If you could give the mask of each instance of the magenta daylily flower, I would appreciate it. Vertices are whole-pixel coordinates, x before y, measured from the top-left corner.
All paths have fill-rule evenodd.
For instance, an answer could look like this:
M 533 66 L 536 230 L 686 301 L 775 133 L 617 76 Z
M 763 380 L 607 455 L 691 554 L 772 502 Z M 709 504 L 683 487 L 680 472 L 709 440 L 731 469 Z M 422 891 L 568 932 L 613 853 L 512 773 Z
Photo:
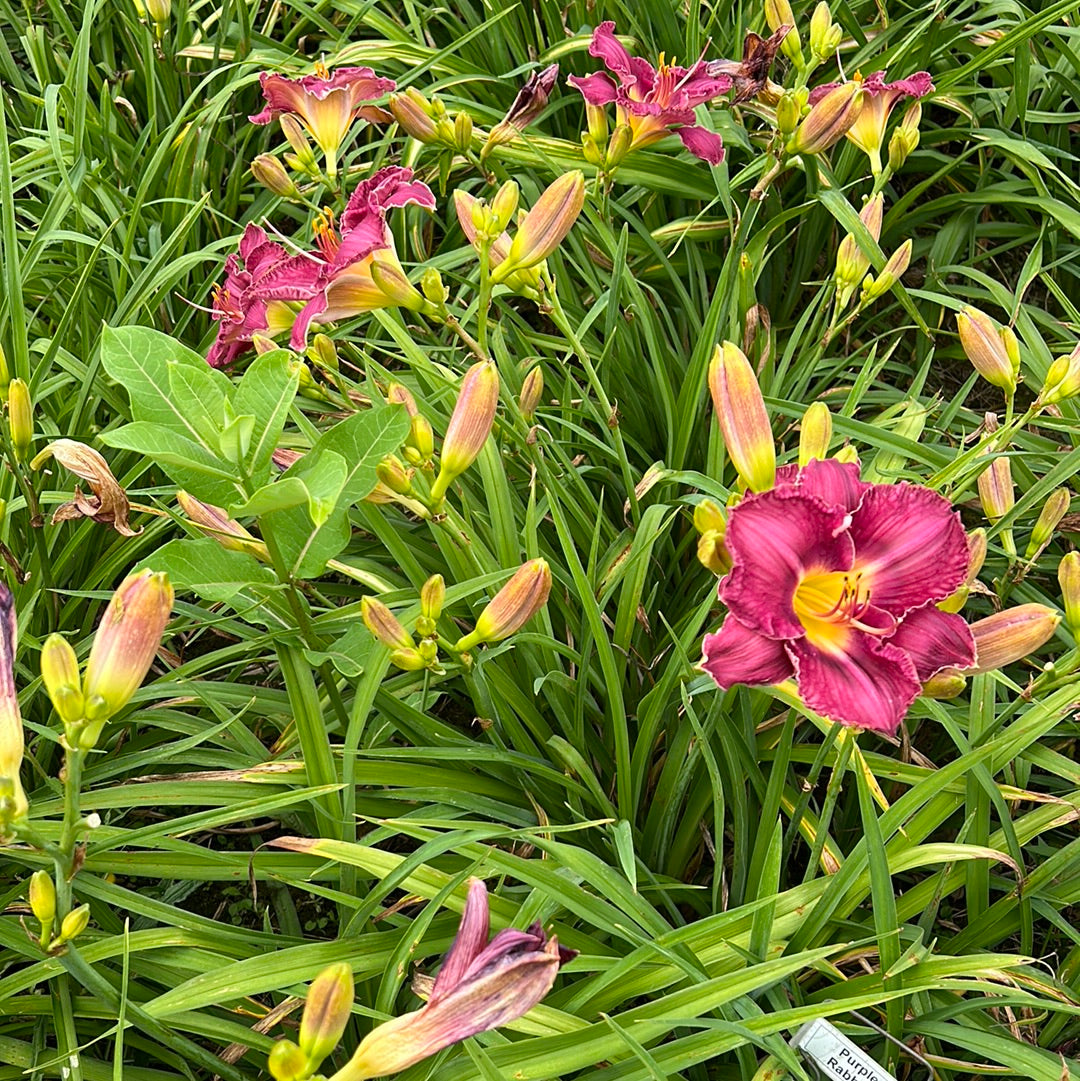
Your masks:
M 618 123 L 629 125 L 632 135 L 629 150 L 649 145 L 673 131 L 691 153 L 715 166 L 723 157 L 723 148 L 720 136 L 695 124 L 694 108 L 730 90 L 734 82 L 730 74 L 712 74 L 709 65 L 700 60 L 689 69 L 666 63 L 662 54 L 656 69 L 644 58 L 630 56 L 614 34 L 614 22 L 606 21 L 595 28 L 589 48 L 590 55 L 601 60 L 615 78 L 603 71 L 584 77 L 571 76 L 568 82 L 581 91 L 588 105 L 600 106 L 615 102 Z
M 864 92 L 862 107 L 856 120 L 846 133 L 847 137 L 869 156 L 876 167 L 875 171 L 880 171 L 880 152 L 884 142 L 886 124 L 895 106 L 903 99 L 909 97 L 920 99 L 933 92 L 935 88 L 929 73 L 924 71 L 918 72 L 907 78 L 889 83 L 885 82 L 885 71 L 877 71 L 861 80 L 861 85 Z M 816 87 L 810 92 L 809 102 L 812 106 L 841 83 L 832 83 Z
M 388 165 L 360 184 L 353 193 L 340 220 L 340 233 L 331 216 L 328 212 L 314 225 L 320 252 L 311 258 L 316 269 L 316 281 L 309 300 L 296 318 L 291 335 L 292 348 L 299 350 L 305 349 L 308 329 L 312 322 L 325 323 L 379 308 L 393 306 L 402 302 L 381 289 L 372 276 L 372 265 L 376 260 L 393 268 L 408 288 L 394 248 L 393 238 L 386 224 L 386 214 L 391 208 L 418 205 L 432 211 L 436 205 L 434 195 L 425 183 L 413 180 L 411 169 Z
M 262 111 L 249 117 L 251 123 L 264 125 L 283 114 L 293 114 L 300 119 L 315 142 L 324 151 L 330 168 L 353 120 L 361 117 L 373 122 L 387 123 L 393 118 L 388 112 L 369 103 L 394 90 L 396 85 L 393 80 L 377 76 L 372 69 L 365 67 L 345 67 L 337 69 L 331 74 L 320 61 L 314 74 L 293 79 L 279 74 L 263 72 L 260 76 L 260 83 L 266 104 Z
M 281 245 L 268 239 L 264 230 L 250 223 L 241 238 L 238 250 L 226 259 L 226 281 L 213 292 L 212 315 L 219 324 L 217 337 L 207 356 L 208 363 L 215 368 L 224 368 L 250 347 L 253 335 L 260 334 L 270 338 L 292 326 L 294 313 L 287 303 L 291 301 L 306 301 L 314 295 L 320 267 L 305 255 L 292 255 Z
M 893 734 L 925 681 L 945 667 L 967 668 L 976 662 L 972 632 L 961 616 L 941 611 L 936 605 L 966 580 L 970 550 L 959 517 L 946 500 L 931 489 L 907 483 L 887 485 L 862 482 L 856 465 L 816 459 L 803 468 L 788 466 L 779 469 L 774 489 L 746 496 L 730 512 L 725 541 L 734 563 L 718 590 L 729 611 L 718 633 L 704 636 L 702 666 L 724 690 L 735 684 L 770 685 L 795 677 L 803 701 L 814 711 L 842 724 Z
M 574 952 L 560 947 L 555 937 L 548 938 L 537 921 L 528 930 L 502 929 L 488 943 L 489 913 L 486 887 L 480 879 L 472 879 L 457 936 L 431 989 L 428 1001 L 421 1009 L 379 1025 L 365 1037 L 350 1060 L 330 1081 L 361 1081 L 398 1072 L 461 1040 L 516 1020 L 541 1001 L 553 985 L 559 966 L 574 957 Z

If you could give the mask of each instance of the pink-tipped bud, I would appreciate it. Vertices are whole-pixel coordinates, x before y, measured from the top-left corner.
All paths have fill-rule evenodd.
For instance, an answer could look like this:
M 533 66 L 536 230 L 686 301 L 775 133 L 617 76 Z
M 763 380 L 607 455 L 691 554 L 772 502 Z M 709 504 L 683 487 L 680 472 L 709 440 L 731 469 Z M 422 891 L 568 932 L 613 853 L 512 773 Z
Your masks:
M 524 563 L 484 609 L 477 621 L 474 631 L 459 640 L 455 648 L 459 653 L 482 643 L 497 642 L 513 634 L 528 622 L 547 602 L 552 582 L 549 565 L 542 558 Z
M 877 276 L 864 282 L 862 293 L 862 303 L 867 304 L 886 294 L 898 283 L 906 272 L 910 263 L 912 251 L 912 242 L 909 238 L 889 258 L 882 270 Z
M 1043 405 L 1056 404 L 1080 394 L 1080 344 L 1069 355 L 1056 358 L 1049 367 L 1046 379 L 1038 398 L 1038 404 Z
M 1065 488 L 1059 488 L 1051 493 L 1045 503 L 1033 528 L 1025 556 L 1029 560 L 1034 559 L 1049 544 L 1058 525 L 1068 512 L 1071 500 L 1071 492 Z
M 1080 635 L 1080 551 L 1071 551 L 1063 557 L 1058 567 L 1058 578 L 1061 591 L 1067 626 L 1074 636 Z
M 832 418 L 828 407 L 822 402 L 816 402 L 811 404 L 804 413 L 800 427 L 799 452 L 798 460 L 800 467 L 804 467 L 812 460 L 825 460 L 832 437 Z
M 268 154 L 260 154 L 252 162 L 250 168 L 252 174 L 258 183 L 275 195 L 285 198 L 293 198 L 299 194 L 298 188 L 281 163 L 275 156 Z
M 350 966 L 342 961 L 323 970 L 309 988 L 299 1031 L 299 1047 L 306 1057 L 308 1070 L 313 1072 L 338 1044 L 350 1017 L 354 996 L 354 983 Z
M 406 134 L 423 143 L 431 143 L 439 140 L 431 104 L 415 88 L 409 87 L 403 93 L 390 95 L 388 107 L 394 119 Z
M 482 361 L 472 366 L 465 376 L 445 435 L 440 462 L 440 472 L 433 485 L 431 495 L 436 503 L 442 499 L 450 483 L 468 469 L 483 448 L 493 426 L 499 392 L 499 380 L 496 366 L 491 361 Z
M 708 385 L 729 457 L 739 476 L 750 490 L 757 492 L 771 489 L 775 482 L 776 458 L 772 433 L 760 388 L 752 367 L 743 352 L 729 340 L 716 347 L 708 370 Z
M 585 182 L 583 173 L 575 170 L 559 178 L 542 193 L 533 207 L 520 222 L 506 260 L 492 271 L 492 282 L 497 283 L 505 280 L 511 273 L 538 265 L 554 252 L 569 232 L 581 211 L 585 197 Z
M 22 379 L 16 378 L 11 380 L 8 386 L 8 399 L 9 429 L 12 448 L 17 462 L 25 461 L 33 440 L 33 406 L 27 384 Z
M 840 140 L 855 123 L 862 109 L 865 93 L 857 81 L 842 82 L 815 104 L 789 140 L 788 149 L 791 154 L 819 154 L 831 147 Z
M 184 490 L 179 490 L 177 494 L 177 501 L 191 522 L 203 530 L 223 547 L 229 550 L 246 552 L 263 562 L 268 562 L 270 558 L 266 545 L 235 520 L 230 518 L 223 509 L 196 499 Z
M 378 641 L 391 650 L 402 650 L 415 649 L 415 643 L 412 637 L 387 606 L 375 597 L 366 596 L 361 599 L 361 618 L 368 630 Z
M 971 624 L 976 650 L 976 663 L 974 667 L 964 671 L 977 673 L 995 670 L 1026 657 L 1047 642 L 1054 634 L 1061 618 L 1058 613 L 1043 605 L 1030 603 L 1003 610 Z
M 81 675 L 77 657 L 71 645 L 61 635 L 53 633 L 48 637 L 42 647 L 40 661 L 42 680 L 54 708 L 65 725 L 75 724 L 84 718 L 84 706 Z
M 418 409 L 413 395 L 403 384 L 392 382 L 387 387 L 386 396 L 387 402 L 391 404 L 399 404 L 403 406 L 410 418 L 418 415 Z
M 981 504 L 987 518 L 991 523 L 995 523 L 1011 510 L 1015 501 L 1010 459 L 1004 456 L 999 456 L 992 461 L 990 465 L 978 478 L 978 488 Z
M 1011 396 L 1016 389 L 1019 366 L 1019 354 L 1015 347 L 1015 335 L 1007 328 L 1002 328 L 989 316 L 970 305 L 957 315 L 957 324 L 961 345 L 966 356 L 982 377 Z
M 145 678 L 156 655 L 173 607 L 173 589 L 166 575 L 145 569 L 127 577 L 116 590 L 99 625 L 86 666 L 83 694 L 88 710 L 93 712 L 93 720 L 100 721 L 113 716 L 126 706 Z
M 524 419 L 531 422 L 542 397 L 544 388 L 544 378 L 542 368 L 538 365 L 529 371 L 524 380 L 519 398 L 519 409 Z

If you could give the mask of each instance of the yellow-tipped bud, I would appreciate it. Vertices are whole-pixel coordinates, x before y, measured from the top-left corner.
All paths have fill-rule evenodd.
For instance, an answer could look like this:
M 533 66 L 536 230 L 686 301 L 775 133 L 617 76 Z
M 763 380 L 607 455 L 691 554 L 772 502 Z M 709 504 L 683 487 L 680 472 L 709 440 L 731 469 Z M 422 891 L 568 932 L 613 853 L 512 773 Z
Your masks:
M 1038 404 L 1043 405 L 1055 404 L 1080 394 L 1080 344 L 1069 355 L 1056 358 L 1049 367 L 1046 379 L 1038 398 Z
M 832 437 L 832 418 L 828 407 L 822 402 L 816 402 L 811 404 L 804 414 L 800 429 L 799 450 L 798 463 L 803 468 L 812 460 L 825 460 Z
M 149 17 L 159 28 L 169 21 L 171 10 L 171 0 L 144 0 L 146 13 Z
M 1049 544 L 1058 525 L 1068 512 L 1072 496 L 1068 489 L 1060 488 L 1051 493 L 1047 499 L 1033 528 L 1025 556 L 1029 560 L 1034 559 Z
M 22 379 L 16 378 L 10 381 L 8 388 L 8 405 L 10 438 L 16 460 L 20 462 L 25 460 L 33 440 L 33 408 L 28 386 Z
M 84 904 L 70 912 L 63 918 L 58 939 L 54 941 L 53 947 L 72 940 L 80 935 L 88 927 L 90 916 L 90 908 L 88 904 Z
M 920 101 L 915 101 L 908 107 L 901 124 L 894 132 L 889 143 L 889 167 L 894 172 L 898 171 L 918 146 L 920 141 L 920 126 L 922 114 L 922 107 Z
M 407 671 L 419 671 L 429 666 L 423 656 L 415 647 L 392 650 L 390 657 L 391 662 L 397 667 Z
M 289 113 L 283 113 L 279 118 L 279 122 L 282 132 L 294 152 L 295 158 L 295 167 L 304 172 L 317 172 L 316 162 L 314 152 L 303 128 L 297 119 Z
M 366 596 L 361 599 L 361 618 L 370 633 L 381 643 L 391 649 L 414 649 L 415 645 L 413 638 L 385 604 L 374 597 Z
M 274 1081 L 297 1081 L 310 1075 L 307 1057 L 296 1044 L 288 1040 L 280 1040 L 274 1044 L 268 1055 L 267 1068 Z
M 756 492 L 770 489 L 774 486 L 776 463 L 774 442 L 762 394 L 752 367 L 742 351 L 730 341 L 716 347 L 709 367 L 708 378 L 709 389 L 730 459 L 738 474 L 749 489 Z
M 842 83 L 829 92 L 815 104 L 789 140 L 788 149 L 791 154 L 819 154 L 831 147 L 840 140 L 855 123 L 863 107 L 864 93 L 860 84 L 854 81 Z
M 450 483 L 470 466 L 479 454 L 491 431 L 498 403 L 499 381 L 496 365 L 489 361 L 482 361 L 472 366 L 465 376 L 445 435 L 440 462 L 440 471 L 432 487 L 431 496 L 434 503 L 441 501 Z
M 460 652 L 470 649 L 481 643 L 497 642 L 513 634 L 528 622 L 547 602 L 552 582 L 550 568 L 544 559 L 535 559 L 523 564 L 485 608 L 478 619 L 474 631 L 460 639 L 454 649 Z
M 426 418 L 420 415 L 416 415 L 411 418 L 409 434 L 406 439 L 405 452 L 407 457 L 418 462 L 429 462 L 434 450 L 434 438 L 431 424 Z
M 502 233 L 512 221 L 517 210 L 520 195 L 520 190 L 516 182 L 509 180 L 500 187 L 491 203 L 491 211 L 494 219 L 495 233 Z
M 306 353 L 312 363 L 322 370 L 335 372 L 339 370 L 340 365 L 336 347 L 332 339 L 324 333 L 320 332 L 315 335 L 309 348 Z
M 968 672 L 986 672 L 995 670 L 1026 657 L 1048 641 L 1054 634 L 1061 618 L 1057 612 L 1043 605 L 1031 603 L 1018 606 L 995 613 L 970 625 L 976 648 L 976 665 Z
M 43 937 L 47 938 L 56 914 L 56 891 L 52 876 L 43 869 L 38 869 L 31 877 L 29 885 L 29 901 L 32 912 L 41 924 Z
M 410 87 L 402 93 L 389 96 L 388 109 L 400 127 L 411 137 L 423 143 L 439 141 L 430 103 L 414 88 Z
M 407 495 L 412 491 L 412 484 L 410 474 L 401 461 L 395 455 L 388 455 L 376 465 L 376 475 L 379 481 L 396 494 Z
M 493 283 L 503 282 L 511 273 L 538 265 L 554 252 L 569 232 L 581 211 L 585 197 L 585 182 L 583 173 L 575 170 L 559 178 L 545 190 L 519 224 L 506 259 L 493 269 L 491 277 Z
M 538 365 L 529 371 L 524 380 L 519 398 L 519 409 L 524 419 L 531 422 L 542 397 L 544 388 L 544 378 L 542 368 Z
M 145 569 L 127 577 L 116 590 L 99 625 L 87 664 L 83 688 L 84 701 L 97 706 L 97 720 L 111 717 L 124 708 L 145 678 L 155 657 L 172 610 L 174 595 L 167 575 Z
M 65 725 L 75 724 L 84 718 L 84 706 L 79 665 L 74 649 L 61 635 L 54 633 L 48 637 L 42 647 L 40 661 L 43 684 L 57 713 Z
M 473 136 L 473 122 L 471 116 L 464 112 L 460 112 L 455 116 L 454 127 L 454 142 L 455 148 L 464 153 L 471 148 Z
M 707 530 L 699 536 L 696 555 L 700 563 L 717 576 L 725 575 L 732 568 L 733 562 L 730 552 L 727 548 L 725 542 L 726 533 L 714 530 Z
M 840 448 L 831 458 L 837 462 L 853 464 L 859 464 L 858 452 L 855 446 L 850 444 L 846 444 Z
M 782 135 L 787 136 L 794 132 L 800 120 L 802 109 L 795 95 L 790 92 L 786 92 L 780 96 L 776 109 L 776 127 Z
M 399 266 L 393 261 L 374 258 L 370 267 L 371 277 L 377 287 L 394 305 L 414 311 L 422 311 L 427 305 L 425 298 L 409 281 Z
M 6 403 L 8 395 L 8 389 L 11 379 L 10 368 L 8 362 L 7 357 L 2 345 L 0 345 L 0 400 Z
M 446 591 L 445 582 L 442 575 L 436 574 L 428 579 L 421 588 L 420 597 L 422 616 L 433 623 L 439 619 L 445 599 Z
M 314 1071 L 335 1048 L 349 1020 L 354 996 L 354 986 L 351 967 L 341 961 L 323 970 L 312 983 L 307 995 L 299 1033 L 299 1048 L 306 1055 L 308 1069 Z
M 1075 636 L 1080 635 L 1080 551 L 1071 551 L 1063 557 L 1058 567 L 1058 578 L 1061 591 L 1067 626 Z
M 909 238 L 890 256 L 880 274 L 864 283 L 862 293 L 862 303 L 867 304 L 886 294 L 898 283 L 906 272 L 910 263 L 912 251 L 912 242 Z
M 268 154 L 260 154 L 252 162 L 250 168 L 252 174 L 258 183 L 277 196 L 287 198 L 293 198 L 299 194 L 297 186 L 276 156 Z
M 435 267 L 427 267 L 421 275 L 421 291 L 426 299 L 434 305 L 441 311 L 449 297 L 449 290 L 444 284 L 440 272 Z
M 775 32 L 785 25 L 791 28 L 781 44 L 781 51 L 800 68 L 804 65 L 801 49 L 801 42 L 794 15 L 789 0 L 765 0 L 764 8 L 766 21 L 771 31 Z
M 840 296 L 841 306 L 846 306 L 854 290 L 860 285 L 870 268 L 870 258 L 861 248 L 853 234 L 847 234 L 840 244 L 838 249 L 834 277 Z M 860 213 L 860 218 L 876 242 L 880 237 L 883 214 L 883 195 L 879 192 L 865 204 Z
M 705 499 L 694 506 L 693 518 L 695 529 L 701 534 L 712 532 L 726 533 L 726 517 L 723 510 L 711 499 Z
M 989 466 L 978 478 L 978 488 L 981 504 L 987 518 L 991 523 L 995 523 L 1011 510 L 1015 501 L 1010 459 L 1004 456 L 999 456 L 993 460 Z
M 932 676 L 922 687 L 922 696 L 929 698 L 943 700 L 953 699 L 963 692 L 967 683 L 966 677 L 958 670 L 954 668 L 946 668 Z
M 843 36 L 842 27 L 834 23 L 826 0 L 820 0 L 811 16 L 809 40 L 810 51 L 814 58 L 821 62 L 829 59 L 839 46 Z
M 1016 389 L 1019 366 L 1019 355 L 1014 334 L 1007 328 L 1000 328 L 992 318 L 970 305 L 957 315 L 957 324 L 961 345 L 966 356 L 982 377 L 1011 396 Z
M 634 138 L 633 130 L 627 123 L 621 123 L 616 125 L 608 142 L 604 160 L 604 168 L 612 172 L 624 159 L 629 152 Z

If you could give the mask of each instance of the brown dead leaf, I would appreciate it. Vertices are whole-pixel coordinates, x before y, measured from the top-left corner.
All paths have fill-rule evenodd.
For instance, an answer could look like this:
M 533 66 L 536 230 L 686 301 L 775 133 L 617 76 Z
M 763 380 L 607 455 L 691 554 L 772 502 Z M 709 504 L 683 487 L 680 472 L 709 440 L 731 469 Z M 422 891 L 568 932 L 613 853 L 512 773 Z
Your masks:
M 58 507 L 52 517 L 52 524 L 87 517 L 112 527 L 123 536 L 133 536 L 140 532 L 132 529 L 129 524 L 130 505 L 125 492 L 112 473 L 105 459 L 99 452 L 80 442 L 68 439 L 59 439 L 48 444 L 31 462 L 32 468 L 37 469 L 51 457 L 68 470 L 87 482 L 93 493 L 86 496 L 77 485 L 71 501 Z

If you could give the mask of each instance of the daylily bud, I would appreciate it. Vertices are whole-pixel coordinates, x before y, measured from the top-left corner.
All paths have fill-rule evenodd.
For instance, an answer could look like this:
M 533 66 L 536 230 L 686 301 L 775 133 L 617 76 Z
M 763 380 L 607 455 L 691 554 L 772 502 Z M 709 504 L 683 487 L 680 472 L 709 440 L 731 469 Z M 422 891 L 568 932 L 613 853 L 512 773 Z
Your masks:
M 252 334 L 252 344 L 257 354 L 262 355 L 276 350 L 278 347 L 273 339 L 258 333 Z
M 303 128 L 292 114 L 284 113 L 279 118 L 279 124 L 286 139 L 294 151 L 297 168 L 301 171 L 308 172 L 316 172 L 317 168 L 313 149 Z
M 795 96 L 789 92 L 785 92 L 780 98 L 776 107 L 776 121 L 777 127 L 781 134 L 788 136 L 795 130 L 801 117 L 801 107 Z
M 540 71 L 533 71 L 519 91 L 506 115 L 491 130 L 479 156 L 483 162 L 495 147 L 511 141 L 543 111 L 547 104 L 552 90 L 558 78 L 559 64 L 553 64 Z
M 1080 391 L 1080 344 L 1069 355 L 1056 358 L 1049 367 L 1046 379 L 1038 398 L 1038 404 L 1043 405 L 1055 404 L 1077 395 Z
M 569 232 L 584 205 L 585 185 L 583 172 L 576 170 L 562 176 L 547 188 L 521 221 L 510 247 L 507 258 L 492 270 L 492 282 L 496 284 L 505 280 L 511 272 L 536 266 L 553 253 Z
M 204 530 L 223 547 L 229 550 L 246 552 L 263 562 L 269 561 L 269 553 L 264 542 L 259 540 L 238 522 L 230 518 L 224 510 L 196 499 L 184 490 L 178 490 L 177 501 L 191 522 Z
M 308 1071 L 314 1071 L 338 1044 L 350 1017 L 354 994 L 353 976 L 350 966 L 342 961 L 323 970 L 309 988 L 299 1031 L 299 1048 L 306 1055 Z
M 788 151 L 792 154 L 818 154 L 828 149 L 841 139 L 857 120 L 863 106 L 864 92 L 856 81 L 843 82 L 829 92 L 813 106 L 788 143 Z
M 587 132 L 597 146 L 602 146 L 606 143 L 609 133 L 607 110 L 604 106 L 596 105 L 586 102 L 585 107 Z
M 431 667 L 436 664 L 438 657 L 438 642 L 430 637 L 426 637 L 418 643 L 417 652 L 423 661 L 426 667 Z
M 466 651 L 481 643 L 500 641 L 513 634 L 528 622 L 546 604 L 552 583 L 550 569 L 544 559 L 535 559 L 523 564 L 479 615 L 474 631 L 459 640 L 455 647 L 458 652 Z
M 922 696 L 929 698 L 943 700 L 949 700 L 958 696 L 966 687 L 967 679 L 960 671 L 954 668 L 946 668 L 933 675 L 922 687 Z
M 519 398 L 519 409 L 526 422 L 532 420 L 543 394 L 544 384 L 544 378 L 542 368 L 538 365 L 529 371 L 524 380 Z
M 54 633 L 48 637 L 42 647 L 40 661 L 42 679 L 53 706 L 65 725 L 73 724 L 83 719 L 83 700 L 80 669 L 76 655 L 72 647 L 61 635 Z
M 919 126 L 921 122 L 922 110 L 920 101 L 915 101 L 908 107 L 901 124 L 894 132 L 889 143 L 889 166 L 894 173 L 900 169 L 919 144 L 920 138 Z
M 38 869 L 31 877 L 29 885 L 29 901 L 32 912 L 41 925 L 41 936 L 44 941 L 49 938 L 56 914 L 56 891 L 52 876 L 43 869 Z
M 889 259 L 878 276 L 864 283 L 862 294 L 862 303 L 867 304 L 879 298 L 891 290 L 900 280 L 910 264 L 912 249 L 912 242 L 909 238 Z
M 422 295 L 407 279 L 401 269 L 392 262 L 375 258 L 372 262 L 370 268 L 371 277 L 378 289 L 392 301 L 394 305 L 418 312 L 423 310 L 427 303 Z
M 17 632 L 13 599 L 9 589 L 0 582 L 0 841 L 10 840 L 13 835 L 13 827 L 28 816 L 28 803 L 19 778 L 24 752 L 24 735 L 14 678 L 14 662 Z
M 1052 492 L 1046 501 L 1034 526 L 1025 555 L 1025 559 L 1032 560 L 1049 544 L 1055 530 L 1068 511 L 1071 500 L 1071 492 L 1065 488 L 1060 488 Z
M 828 407 L 822 402 L 815 402 L 810 405 L 803 416 L 800 428 L 799 453 L 798 460 L 800 467 L 805 467 L 811 460 L 825 460 L 832 437 L 832 418 Z
M 288 1040 L 280 1040 L 274 1044 L 269 1053 L 267 1063 L 268 1070 L 275 1081 L 297 1081 L 310 1075 L 307 1057 L 296 1044 Z
M 853 445 L 847 444 L 837 450 L 832 459 L 838 462 L 859 465 L 859 458 L 857 448 Z
M 1063 557 L 1058 567 L 1058 578 L 1062 596 L 1067 626 L 1075 636 L 1080 635 L 1080 551 L 1071 551 Z
M 406 440 L 405 451 L 407 457 L 414 456 L 419 463 L 430 461 L 434 450 L 434 438 L 431 424 L 426 418 L 420 415 L 416 415 L 410 418 L 410 430 Z
M 1011 510 L 1014 504 L 1014 488 L 1011 473 L 1010 458 L 1003 456 L 999 456 L 993 460 L 986 470 L 978 476 L 978 489 L 982 506 L 988 520 L 992 523 L 996 522 Z
M 969 553 L 969 559 L 966 579 L 953 594 L 939 602 L 936 606 L 943 611 L 957 614 L 964 606 L 974 583 L 984 563 L 988 548 L 986 529 L 979 528 L 970 532 L 967 537 Z
M 90 916 L 90 908 L 88 904 L 84 904 L 70 912 L 63 918 L 59 937 L 52 943 L 53 947 L 72 940 L 80 935 L 88 927 Z
M 155 657 L 173 607 L 173 590 L 166 575 L 145 569 L 127 577 L 116 590 L 99 625 L 87 664 L 82 695 L 89 706 L 94 699 L 99 700 L 96 720 L 108 719 L 124 708 L 143 681 Z
M 975 308 L 968 306 L 957 315 L 957 324 L 961 345 L 967 357 L 974 367 L 988 382 L 1004 390 L 1007 396 L 1011 396 L 1016 389 L 1020 355 L 1012 347 L 1016 338 L 1008 328 L 1001 328 L 989 316 Z M 1006 333 L 1012 337 L 1007 346 Z
M 146 13 L 155 24 L 159 27 L 168 22 L 171 12 L 171 0 L 144 0 Z
M 430 104 L 415 88 L 409 87 L 403 93 L 390 95 L 388 106 L 390 112 L 400 127 L 411 137 L 423 143 L 436 142 L 438 138 Z
M 441 500 L 449 484 L 469 467 L 481 451 L 491 431 L 498 402 L 499 380 L 496 366 L 491 361 L 482 361 L 472 366 L 465 376 L 444 438 L 439 474 L 433 485 L 431 495 L 434 502 Z
M 733 560 L 725 542 L 725 533 L 713 530 L 707 530 L 699 537 L 696 554 L 699 562 L 717 576 L 726 575 L 733 565 Z
M 800 68 L 804 66 L 804 62 L 801 51 L 800 37 L 796 25 L 796 21 L 789 0 L 765 0 L 764 6 L 766 21 L 771 31 L 775 32 L 785 25 L 789 26 L 790 30 L 783 40 L 780 47 L 781 51 Z
M 8 398 L 8 387 L 11 380 L 10 369 L 5 352 L 2 345 L 0 345 L 0 400 L 6 403 Z
M 509 180 L 500 187 L 491 203 L 491 209 L 495 222 L 495 233 L 502 233 L 512 221 L 517 209 L 521 190 L 513 180 Z
M 693 519 L 695 529 L 701 534 L 712 532 L 726 533 L 726 517 L 722 509 L 712 499 L 705 499 L 694 506 Z
M 470 149 L 473 137 L 473 122 L 471 116 L 464 112 L 459 112 L 455 118 L 454 127 L 455 145 L 457 149 L 463 153 Z
M 298 195 L 298 188 L 281 163 L 275 156 L 268 154 L 260 154 L 252 161 L 250 169 L 256 180 L 275 195 L 286 198 L 292 198 Z
M 428 667 L 427 663 L 422 655 L 415 647 L 392 650 L 389 660 L 397 667 L 407 671 L 418 671 Z
M 738 474 L 749 489 L 756 492 L 771 489 L 775 482 L 775 446 L 763 398 L 753 369 L 742 351 L 731 342 L 725 341 L 722 346 L 716 346 L 708 371 L 708 384 L 729 457 Z
M 326 371 L 337 372 L 340 366 L 335 344 L 324 332 L 316 333 L 306 354 L 316 366 Z
M 606 156 L 605 152 L 597 141 L 588 131 L 581 133 L 581 138 L 583 150 L 583 155 L 587 163 L 599 169 L 605 164 Z
M 418 409 L 413 394 L 402 384 L 395 382 L 390 382 L 386 390 L 386 399 L 389 404 L 396 404 L 404 406 L 406 412 L 410 418 L 418 416 Z
M 1018 606 L 995 613 L 972 624 L 971 628 L 976 648 L 976 665 L 964 671 L 976 673 L 992 671 L 1026 657 L 1045 643 L 1053 636 L 1062 617 L 1046 606 L 1032 603 Z
M 21 379 L 15 378 L 10 381 L 8 388 L 9 431 L 14 455 L 18 462 L 24 461 L 31 446 L 33 438 L 33 408 L 27 384 Z
M 632 128 L 627 123 L 620 123 L 615 128 L 608 142 L 604 160 L 604 167 L 611 172 L 623 161 L 630 149 L 634 137 Z
M 815 8 L 810 20 L 809 46 L 812 56 L 820 62 L 827 60 L 835 51 L 842 37 L 842 28 L 834 24 L 828 5 L 825 0 L 821 0 Z
M 426 299 L 441 309 L 449 297 L 449 290 L 443 283 L 441 275 L 435 267 L 429 267 L 421 275 L 421 291 Z
M 361 599 L 361 618 L 370 633 L 381 643 L 391 649 L 415 649 L 415 644 L 413 638 L 385 604 L 374 597 L 366 596 Z
M 870 258 L 859 245 L 854 235 L 848 233 L 838 247 L 834 278 L 840 295 L 839 302 L 841 307 L 846 306 L 854 289 L 858 287 L 870 268 Z M 864 205 L 860 213 L 860 218 L 874 239 L 879 240 L 883 214 L 883 195 L 878 193 Z
M 396 494 L 407 495 L 412 492 L 412 484 L 409 472 L 401 461 L 394 455 L 386 455 L 376 466 L 376 475 L 379 481 Z
M 421 612 L 424 617 L 436 622 L 440 616 L 445 599 L 446 588 L 443 576 L 436 574 L 425 581 L 420 592 Z

